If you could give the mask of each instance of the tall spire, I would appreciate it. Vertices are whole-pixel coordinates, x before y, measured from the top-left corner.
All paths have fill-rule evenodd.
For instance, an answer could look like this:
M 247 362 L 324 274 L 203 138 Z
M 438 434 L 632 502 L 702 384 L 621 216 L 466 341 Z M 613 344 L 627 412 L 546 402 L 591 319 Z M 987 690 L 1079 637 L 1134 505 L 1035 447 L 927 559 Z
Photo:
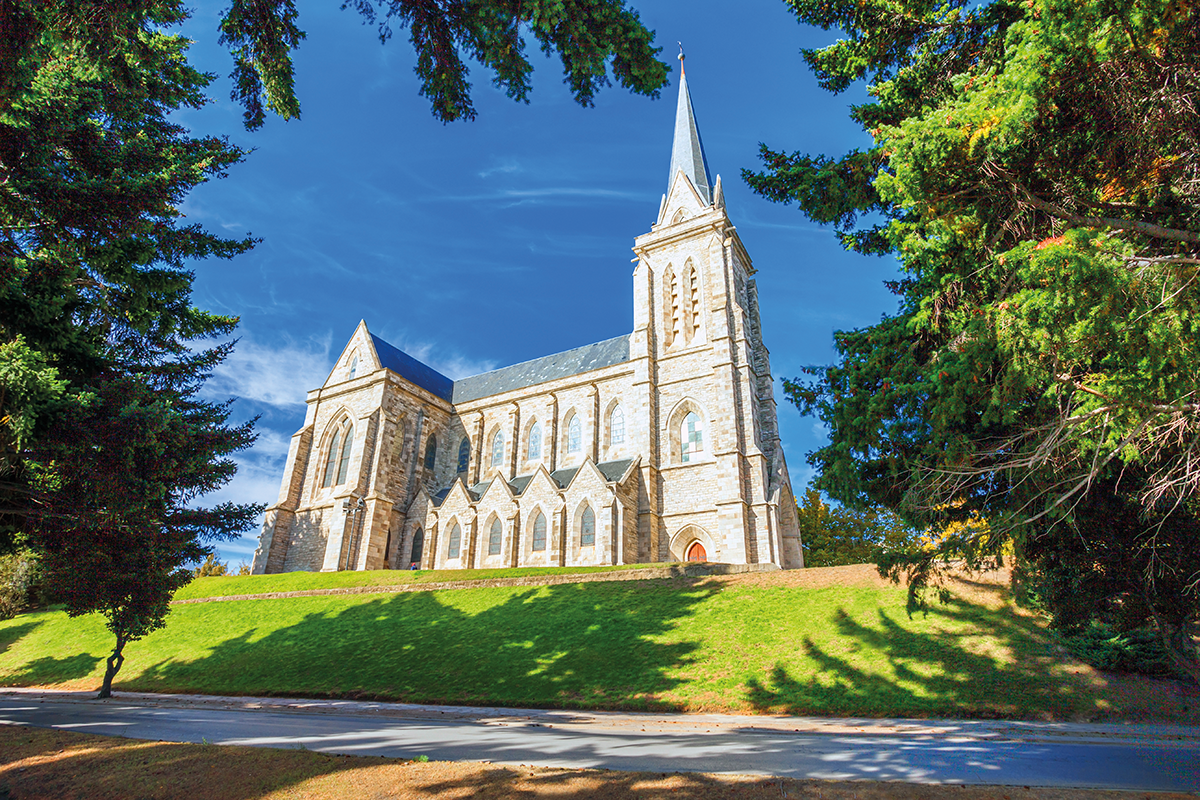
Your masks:
M 684 68 L 684 52 L 680 43 L 681 75 L 668 188 L 668 192 L 677 172 L 682 169 L 704 201 L 708 204 L 713 203 L 712 180 L 693 111 Z

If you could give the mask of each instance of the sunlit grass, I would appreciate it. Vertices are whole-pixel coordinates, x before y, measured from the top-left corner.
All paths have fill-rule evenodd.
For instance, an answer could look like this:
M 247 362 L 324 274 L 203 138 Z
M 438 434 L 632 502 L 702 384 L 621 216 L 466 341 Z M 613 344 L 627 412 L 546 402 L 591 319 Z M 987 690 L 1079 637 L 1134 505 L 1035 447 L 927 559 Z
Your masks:
M 361 697 L 416 702 L 520 706 L 727 711 L 876 716 L 1086 717 L 1104 711 L 1105 687 L 1093 674 L 1067 669 L 1038 620 L 1014 608 L 1000 593 L 986 597 L 963 594 L 921 616 L 907 617 L 903 587 L 845 586 L 817 589 L 703 579 L 467 589 L 382 595 L 329 595 L 267 600 L 243 600 L 175 606 L 167 628 L 129 646 L 117 689 L 222 694 Z M 111 640 L 97 617 L 74 619 L 52 610 L 0 622 L 0 685 L 97 684 Z

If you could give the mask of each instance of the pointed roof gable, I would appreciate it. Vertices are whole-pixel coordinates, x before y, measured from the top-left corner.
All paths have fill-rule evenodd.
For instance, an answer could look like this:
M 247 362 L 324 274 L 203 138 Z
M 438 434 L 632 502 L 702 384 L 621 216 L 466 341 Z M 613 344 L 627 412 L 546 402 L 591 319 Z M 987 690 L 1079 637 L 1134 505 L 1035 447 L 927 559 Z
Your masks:
M 450 401 L 453 393 L 454 382 L 432 368 L 415 359 L 374 334 L 370 334 L 374 348 L 381 365 L 443 400 Z
M 695 119 L 685 73 L 682 68 L 682 53 L 681 56 L 681 74 L 668 187 L 672 184 L 678 171 L 682 170 L 692 183 L 699 195 L 710 205 L 713 201 L 713 183 Z

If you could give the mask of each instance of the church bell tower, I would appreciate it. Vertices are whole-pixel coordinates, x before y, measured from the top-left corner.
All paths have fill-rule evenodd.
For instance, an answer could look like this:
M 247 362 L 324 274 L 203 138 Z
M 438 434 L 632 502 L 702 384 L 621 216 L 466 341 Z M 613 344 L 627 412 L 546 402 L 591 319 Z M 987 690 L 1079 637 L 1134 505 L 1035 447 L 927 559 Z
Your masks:
M 674 540 L 686 505 L 700 498 L 678 497 L 672 487 L 680 484 L 676 472 L 704 464 L 686 483 L 714 504 L 718 530 L 710 532 L 716 553 L 705 553 L 711 559 L 738 563 L 771 562 L 795 567 L 802 564 L 795 509 L 779 436 L 768 353 L 762 341 L 754 267 L 727 212 L 720 175 L 713 180 L 699 132 L 681 52 L 681 73 L 667 189 L 650 232 L 636 239 L 634 331 L 630 343 L 631 357 L 639 360 L 639 393 L 648 407 L 646 417 L 655 455 L 643 467 L 647 496 L 646 538 L 662 557 L 678 556 Z M 699 443 L 702 452 L 698 458 L 688 450 Z

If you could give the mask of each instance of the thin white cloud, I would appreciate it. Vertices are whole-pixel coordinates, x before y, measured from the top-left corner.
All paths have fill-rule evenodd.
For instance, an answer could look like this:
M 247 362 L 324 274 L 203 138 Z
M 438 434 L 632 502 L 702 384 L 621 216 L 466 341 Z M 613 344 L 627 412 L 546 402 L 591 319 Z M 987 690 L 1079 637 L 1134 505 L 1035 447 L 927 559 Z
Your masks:
M 290 341 L 278 346 L 267 346 L 245 338 L 240 341 L 229 358 L 217 368 L 205 387 L 205 395 L 211 398 L 232 396 L 280 408 L 304 406 L 306 392 L 323 384 L 332 367 L 331 338 L 328 334 L 321 340 L 312 339 L 299 343 Z
M 478 176 L 485 179 L 495 174 L 506 174 L 515 173 L 523 171 L 521 166 L 516 162 L 511 160 L 504 163 L 484 170 L 478 173 Z

